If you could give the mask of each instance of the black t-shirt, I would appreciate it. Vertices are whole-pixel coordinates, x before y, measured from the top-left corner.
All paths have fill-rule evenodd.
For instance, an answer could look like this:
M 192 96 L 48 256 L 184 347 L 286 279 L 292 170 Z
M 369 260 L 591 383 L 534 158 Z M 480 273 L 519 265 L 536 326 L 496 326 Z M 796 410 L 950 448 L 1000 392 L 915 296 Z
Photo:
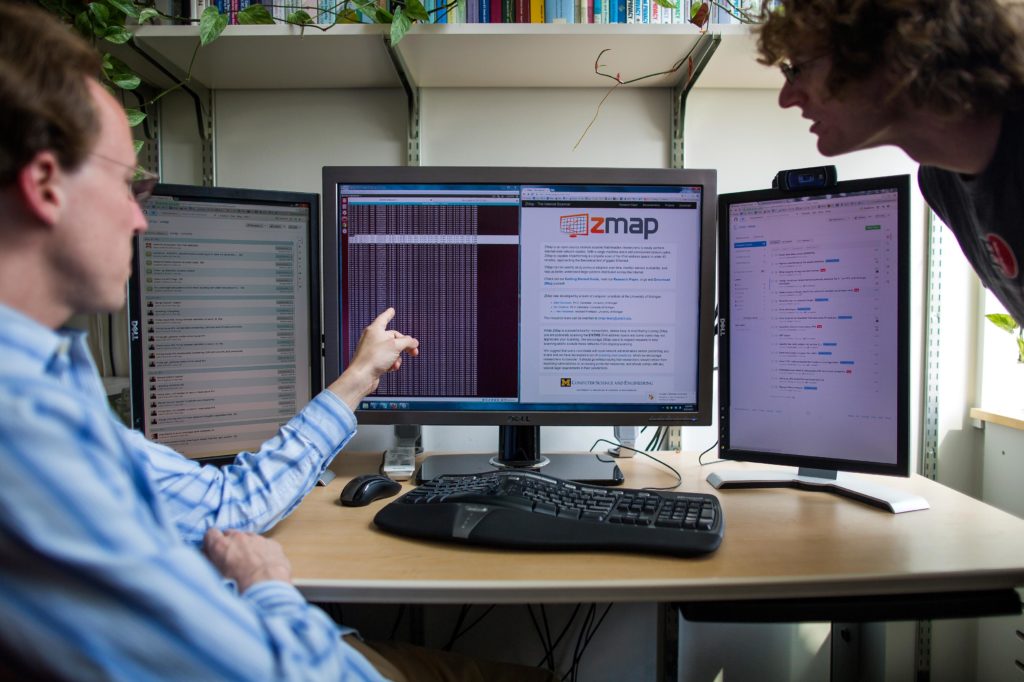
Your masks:
M 919 169 L 918 180 L 924 198 L 955 235 L 964 253 L 981 279 L 1019 323 L 1024 323 L 1024 175 L 1024 112 L 1009 112 L 1004 115 L 1002 129 L 995 156 L 986 169 L 977 176 L 967 176 L 933 167 L 923 166 Z

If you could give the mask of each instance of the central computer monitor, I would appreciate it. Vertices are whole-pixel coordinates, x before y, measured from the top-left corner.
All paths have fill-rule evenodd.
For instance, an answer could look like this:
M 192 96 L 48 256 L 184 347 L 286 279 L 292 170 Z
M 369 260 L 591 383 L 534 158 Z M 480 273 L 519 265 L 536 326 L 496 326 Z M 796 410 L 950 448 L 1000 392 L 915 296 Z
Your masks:
M 719 284 L 720 454 L 722 458 L 800 467 L 798 471 L 719 471 L 707 478 L 716 487 L 790 486 L 835 491 L 897 512 L 926 508 L 925 500 L 846 472 L 909 476 L 909 179 L 908 175 L 841 182 L 834 186 L 788 191 L 778 189 L 721 195 L 719 204 L 720 242 Z
M 363 424 L 499 425 L 497 452 L 428 458 L 418 472 L 420 482 L 448 472 L 479 472 L 502 466 L 524 466 L 573 480 L 615 483 L 623 480 L 613 461 L 592 455 L 572 454 L 558 457 L 540 451 L 540 425 L 706 425 L 711 424 L 716 175 L 712 170 L 537 168 L 324 167 L 324 300 L 325 370 L 328 380 L 346 367 L 364 327 L 389 305 L 398 311 L 393 327 L 420 339 L 419 357 L 405 359 L 400 370 L 383 377 L 378 390 L 362 402 L 356 414 Z

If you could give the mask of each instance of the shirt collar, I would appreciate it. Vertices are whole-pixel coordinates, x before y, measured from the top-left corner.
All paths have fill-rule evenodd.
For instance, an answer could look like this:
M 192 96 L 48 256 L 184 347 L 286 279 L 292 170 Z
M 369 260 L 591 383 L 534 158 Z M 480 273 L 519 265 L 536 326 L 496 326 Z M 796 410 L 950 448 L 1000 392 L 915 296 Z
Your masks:
M 80 344 L 84 338 L 85 332 L 70 329 L 52 330 L 11 307 L 0 304 L 0 351 L 0 365 L 7 369 L 17 369 L 21 372 L 35 373 L 40 372 L 49 373 L 55 364 L 66 366 L 72 346 Z

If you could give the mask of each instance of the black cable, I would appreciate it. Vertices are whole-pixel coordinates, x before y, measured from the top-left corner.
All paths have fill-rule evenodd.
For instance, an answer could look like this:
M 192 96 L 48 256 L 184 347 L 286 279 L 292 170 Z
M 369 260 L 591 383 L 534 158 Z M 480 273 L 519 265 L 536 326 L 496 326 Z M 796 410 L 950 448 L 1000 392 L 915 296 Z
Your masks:
M 584 643 L 583 654 L 592 639 L 595 635 L 610 611 L 614 604 L 610 602 L 606 607 L 603 613 L 596 623 L 590 631 Z
M 657 427 L 652 437 L 649 441 L 646 447 L 647 450 L 654 450 L 659 436 L 663 427 Z
M 552 652 L 552 660 L 554 656 L 555 647 L 552 640 L 549 620 L 548 619 L 545 606 L 542 603 L 539 607 L 541 614 L 541 618 L 544 629 L 545 638 L 547 643 L 547 649 Z
M 645 487 L 644 490 L 673 490 L 683 483 L 683 479 L 679 471 L 670 465 L 647 452 L 639 449 L 613 442 L 604 438 L 600 438 L 595 441 L 590 450 L 591 453 L 597 445 L 602 442 L 615 447 L 624 448 L 647 457 L 670 470 L 675 476 L 677 480 L 675 485 L 664 487 Z
M 601 626 L 614 604 L 609 603 L 596 623 L 593 623 L 593 616 L 596 615 L 596 604 L 592 605 L 588 618 L 593 625 L 589 627 L 584 627 L 581 631 L 581 636 L 583 640 L 582 646 L 579 650 L 574 660 L 572 668 L 575 671 L 573 679 L 579 674 L 581 664 L 587 648 Z
M 571 682 L 575 682 L 577 678 L 579 663 L 582 655 L 581 651 L 584 638 L 596 611 L 596 604 L 591 604 L 588 609 L 582 624 L 574 647 L 572 661 L 569 670 L 562 678 L 563 682 L 568 678 Z
M 541 642 L 542 649 L 544 650 L 544 655 L 541 662 L 547 662 L 549 669 L 553 670 L 555 666 L 554 662 L 553 651 L 548 648 L 548 642 L 545 641 L 543 633 L 535 616 L 531 605 L 527 604 L 526 606 L 536 633 Z
M 383 450 L 381 454 L 381 459 L 378 468 L 378 473 L 383 475 L 384 471 L 383 469 L 386 457 L 387 450 Z
M 487 616 L 492 612 L 496 605 L 492 604 L 479 616 L 472 622 L 456 634 L 454 642 L 456 641 L 473 629 L 477 625 Z
M 558 646 L 568 633 L 579 611 L 582 607 L 582 603 L 577 603 L 573 611 L 570 615 L 558 636 L 551 645 L 552 653 L 556 650 Z M 540 663 L 538 663 L 536 667 L 540 665 Z
M 729 460 L 720 459 L 716 459 L 708 462 L 704 462 L 702 458 L 706 454 L 719 445 L 719 441 L 717 439 L 713 444 L 699 454 L 697 460 L 699 465 L 704 466 L 723 462 Z
M 471 606 L 462 604 L 458 617 L 447 642 L 442 648 L 443 651 L 450 651 L 457 638 L 457 634 L 462 626 Z
M 402 604 L 399 608 L 388 639 L 390 641 L 394 640 L 396 636 L 399 626 L 404 615 L 406 609 L 406 605 Z

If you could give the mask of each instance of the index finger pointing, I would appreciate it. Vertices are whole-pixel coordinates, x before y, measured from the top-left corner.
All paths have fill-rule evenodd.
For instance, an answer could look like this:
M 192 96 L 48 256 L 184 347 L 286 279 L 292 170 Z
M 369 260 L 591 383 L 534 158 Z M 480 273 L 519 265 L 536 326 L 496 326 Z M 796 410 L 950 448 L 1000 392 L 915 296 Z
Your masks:
M 383 330 L 393 318 L 395 314 L 395 310 L 393 307 L 389 307 L 377 316 L 373 321 L 370 326 L 376 326 Z

